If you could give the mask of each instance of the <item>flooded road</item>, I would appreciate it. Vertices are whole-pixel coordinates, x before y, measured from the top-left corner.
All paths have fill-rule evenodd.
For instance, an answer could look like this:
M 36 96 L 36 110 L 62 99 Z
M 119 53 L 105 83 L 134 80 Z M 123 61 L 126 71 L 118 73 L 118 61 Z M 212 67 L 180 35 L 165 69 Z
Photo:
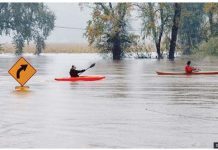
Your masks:
M 3 148 L 213 148 L 213 142 L 218 142 L 218 75 L 174 76 L 157 76 L 155 70 L 168 71 L 182 71 L 188 58 L 179 58 L 172 62 L 165 60 L 159 61 L 155 59 L 143 60 L 128 59 L 120 61 L 105 60 L 101 57 L 95 54 L 45 54 L 41 56 L 26 55 L 25 58 L 37 69 L 37 73 L 25 84 L 31 87 L 28 92 L 16 92 L 13 88 L 19 84 L 8 74 L 8 71 L 18 58 L 12 55 L 0 55 L 0 147 Z M 107 76 L 105 80 L 86 82 L 59 82 L 54 80 L 55 77 L 67 77 L 72 64 L 76 65 L 78 70 L 89 67 L 92 63 L 96 63 L 96 66 L 86 71 L 83 75 L 102 75 Z M 218 71 L 218 59 L 210 58 L 194 60 L 191 62 L 202 70 L 208 71 L 211 70 Z

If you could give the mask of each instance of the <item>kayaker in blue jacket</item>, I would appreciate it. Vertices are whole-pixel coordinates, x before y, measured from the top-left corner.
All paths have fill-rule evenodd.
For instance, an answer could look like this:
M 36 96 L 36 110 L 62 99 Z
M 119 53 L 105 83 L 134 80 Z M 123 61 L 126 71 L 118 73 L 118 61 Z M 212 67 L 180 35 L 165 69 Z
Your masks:
M 76 68 L 73 64 L 72 67 L 70 71 L 71 72 L 69 72 L 71 77 L 79 77 L 79 73 L 81 73 L 85 71 L 85 69 L 81 70 L 76 70 Z

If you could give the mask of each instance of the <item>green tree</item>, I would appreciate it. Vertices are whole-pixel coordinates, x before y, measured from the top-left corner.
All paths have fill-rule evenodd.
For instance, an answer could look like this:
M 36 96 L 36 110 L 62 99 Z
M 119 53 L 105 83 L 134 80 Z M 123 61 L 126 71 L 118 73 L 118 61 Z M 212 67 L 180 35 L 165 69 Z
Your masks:
M 9 35 L 11 30 L 11 25 L 9 19 L 10 21 L 10 13 L 8 9 L 9 5 L 9 3 L 0 3 L 0 35 L 5 35 L 3 34 L 8 35 Z
M 161 49 L 161 41 L 164 34 L 164 32 L 168 33 L 169 29 L 172 12 L 171 4 L 165 3 L 141 3 L 136 5 L 139 7 L 140 16 L 142 20 L 142 27 L 143 39 L 145 39 L 145 37 L 151 36 L 155 44 L 158 57 L 158 59 L 162 58 Z
M 194 50 L 193 53 L 196 55 L 202 56 L 205 55 L 211 55 L 216 56 L 218 55 L 217 48 L 218 48 L 217 44 L 218 30 L 217 25 L 218 27 L 218 3 L 204 3 L 203 6 L 203 10 L 204 16 L 203 14 L 204 20 L 201 30 L 202 32 L 203 30 L 203 37 L 204 41 L 201 41 Z
M 132 41 L 131 37 L 133 37 L 127 30 L 129 26 L 128 22 L 129 20 L 130 12 L 132 7 L 131 3 L 95 3 L 93 4 L 92 5 L 92 18 L 88 22 L 85 35 L 87 38 L 90 45 L 94 45 L 97 48 L 103 52 L 112 52 L 114 60 L 118 60 L 122 58 L 124 54 L 125 49 L 126 49 L 131 45 L 131 41 Z
M 217 27 L 218 23 L 217 20 L 218 22 L 217 18 L 218 12 L 218 3 L 205 3 L 204 6 L 204 11 L 208 17 L 209 18 L 209 22 L 210 36 L 213 37 L 218 35 L 218 31 Z
M 41 3 L 5 3 L 0 5 L 0 15 L 4 18 L 0 20 L 1 34 L 3 33 L 8 34 L 13 34 L 13 43 L 15 44 L 16 50 L 16 54 L 21 54 L 23 51 L 23 47 L 25 46 L 25 42 L 29 43 L 30 41 L 34 41 L 35 44 L 36 42 L 36 54 L 40 54 L 45 47 L 45 41 L 54 27 L 55 16 L 53 12 L 49 10 L 47 6 L 45 4 Z
M 203 28 L 205 20 L 203 9 L 204 4 L 202 3 L 183 3 L 182 6 L 181 20 L 179 34 L 180 43 L 183 50 L 183 54 L 190 54 L 192 49 L 196 47 L 205 37 Z

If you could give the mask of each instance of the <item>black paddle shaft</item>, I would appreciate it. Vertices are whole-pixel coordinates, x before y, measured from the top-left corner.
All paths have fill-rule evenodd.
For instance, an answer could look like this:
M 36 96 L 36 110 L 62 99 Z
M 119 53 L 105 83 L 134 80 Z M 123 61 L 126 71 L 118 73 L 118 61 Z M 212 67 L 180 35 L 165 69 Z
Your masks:
M 85 71 L 95 66 L 95 63 L 94 63 L 91 65 L 86 69 L 85 70 Z M 82 73 L 83 73 L 83 72 L 82 71 Z M 80 72 L 80 74 L 81 74 L 81 73 Z

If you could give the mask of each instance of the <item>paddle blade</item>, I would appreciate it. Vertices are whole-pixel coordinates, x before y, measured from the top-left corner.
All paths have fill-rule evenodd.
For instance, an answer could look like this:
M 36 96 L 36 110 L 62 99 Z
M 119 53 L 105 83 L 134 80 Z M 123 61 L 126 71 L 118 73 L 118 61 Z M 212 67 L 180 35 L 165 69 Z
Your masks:
M 84 70 L 87 70 L 95 66 L 95 63 L 91 64 L 93 65 L 89 65 L 91 66 Z
M 91 68 L 95 66 L 95 63 L 94 63 L 88 68 Z

